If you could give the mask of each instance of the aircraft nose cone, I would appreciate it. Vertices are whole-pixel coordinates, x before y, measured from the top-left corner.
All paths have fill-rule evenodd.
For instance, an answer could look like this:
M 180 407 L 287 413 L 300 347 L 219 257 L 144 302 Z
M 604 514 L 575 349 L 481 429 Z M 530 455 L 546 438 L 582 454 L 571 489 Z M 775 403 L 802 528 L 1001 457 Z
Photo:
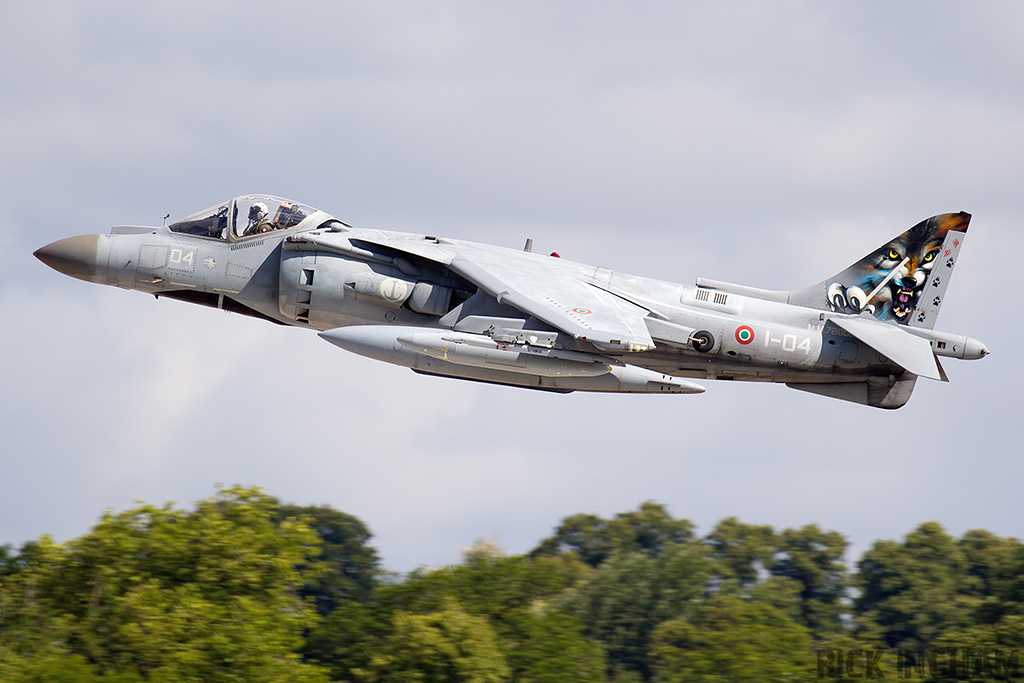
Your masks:
M 87 281 L 96 281 L 97 271 L 97 255 L 100 235 L 84 235 L 62 239 L 40 248 L 34 252 L 34 256 L 48 266 L 62 273 L 75 278 Z

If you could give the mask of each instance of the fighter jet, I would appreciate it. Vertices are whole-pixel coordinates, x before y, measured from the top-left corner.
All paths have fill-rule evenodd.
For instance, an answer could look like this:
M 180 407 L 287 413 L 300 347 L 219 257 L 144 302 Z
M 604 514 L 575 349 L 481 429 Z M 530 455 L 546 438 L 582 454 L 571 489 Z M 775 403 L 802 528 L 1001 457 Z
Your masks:
M 920 222 L 834 276 L 812 286 L 788 291 L 773 291 L 703 279 L 691 286 L 630 275 L 533 252 L 531 240 L 520 250 L 441 237 L 357 228 L 315 208 L 274 196 L 245 195 L 160 227 L 115 226 L 110 233 L 68 237 L 34 252 L 44 264 L 72 277 L 248 315 L 281 324 L 317 330 L 322 338 L 346 350 L 431 375 L 565 393 L 574 391 L 691 394 L 705 391 L 695 380 L 728 380 L 783 383 L 795 389 L 889 410 L 905 405 L 919 377 L 948 381 L 938 356 L 979 360 L 989 352 L 977 339 L 933 330 L 968 228 L 969 213 L 941 214 Z

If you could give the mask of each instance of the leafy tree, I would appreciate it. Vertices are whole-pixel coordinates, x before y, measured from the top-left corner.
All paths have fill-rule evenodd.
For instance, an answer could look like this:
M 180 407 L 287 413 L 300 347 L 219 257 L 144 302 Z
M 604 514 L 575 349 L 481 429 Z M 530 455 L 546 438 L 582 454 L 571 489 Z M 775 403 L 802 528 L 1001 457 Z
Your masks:
M 1024 680 L 1024 546 L 1015 538 L 1001 538 L 983 530 L 970 530 L 956 544 L 963 557 L 964 574 L 959 587 L 958 603 L 975 606 L 970 620 L 961 620 L 960 625 L 946 628 L 931 644 L 932 651 L 937 653 L 936 662 L 929 661 L 927 672 L 936 680 Z
M 843 627 L 840 617 L 849 581 L 846 566 L 842 559 L 848 544 L 845 538 L 839 533 L 822 531 L 817 525 L 811 524 L 798 529 L 786 529 L 778 538 L 777 552 L 768 569 L 773 576 L 791 579 L 799 584 L 801 622 L 818 637 L 841 632 Z
M 861 592 L 855 603 L 862 633 L 868 638 L 881 637 L 889 647 L 911 649 L 926 647 L 946 629 L 970 624 L 970 615 L 980 601 L 965 592 L 966 563 L 962 551 L 937 522 L 926 522 L 908 535 L 903 543 L 877 541 L 858 563 L 858 581 Z
M 329 668 L 331 680 L 354 681 L 372 680 L 372 659 L 378 654 L 393 631 L 393 610 L 373 604 L 365 604 L 353 601 L 343 601 L 319 624 L 308 633 L 303 650 L 304 656 L 309 660 L 323 664 Z
M 514 680 L 524 683 L 559 683 L 570 680 L 574 681 L 600 683 L 606 680 L 607 658 L 602 647 L 584 637 L 584 628 L 577 618 L 546 608 L 546 604 L 538 603 L 533 610 L 517 614 L 516 632 L 522 635 L 518 640 L 504 643 Z
M 816 680 L 816 672 L 811 655 L 811 639 L 808 631 L 779 610 L 768 605 L 750 603 L 737 597 L 718 595 L 692 611 L 690 617 L 666 621 L 659 625 L 652 636 L 652 657 L 654 664 L 654 680 L 663 683 L 698 681 L 722 683 L 756 680 L 776 681 L 785 680 Z
M 499 542 L 493 539 L 477 538 L 471 547 L 463 548 L 463 563 L 467 565 L 479 565 L 505 557 L 505 553 Z
M 803 604 L 800 597 L 802 586 L 797 581 L 784 577 L 770 576 L 752 587 L 743 597 L 752 603 L 769 605 L 783 612 L 797 623 L 807 626 L 803 620 Z M 729 593 L 719 591 L 719 595 L 728 595 Z
M 970 530 L 956 543 L 963 556 L 966 575 L 961 590 L 967 595 L 977 598 L 980 602 L 975 615 L 976 620 L 983 623 L 996 623 L 1004 614 L 1015 613 L 1024 614 L 1024 607 L 1021 603 L 1024 598 L 1024 544 L 1013 538 L 1002 538 L 983 530 Z
M 8 544 L 0 545 L 0 577 L 15 573 L 20 569 L 17 563 L 17 556 L 12 553 L 12 546 Z
M 734 517 L 729 517 L 719 522 L 715 529 L 703 539 L 703 543 L 711 548 L 711 557 L 717 562 L 716 570 L 724 580 L 734 579 L 739 586 L 748 587 L 753 585 L 759 580 L 759 571 L 765 571 L 775 553 L 777 540 L 771 526 L 758 526 L 744 524 Z
M 297 654 L 303 630 L 316 623 L 316 614 L 295 593 L 303 580 L 295 567 L 310 563 L 319 551 L 317 537 L 303 522 L 292 519 L 276 524 L 270 519 L 276 502 L 256 489 L 232 488 L 198 504 L 193 512 L 143 505 L 119 514 L 107 513 L 90 533 L 61 546 L 43 537 L 31 567 L 18 573 L 14 591 L 5 580 L 5 598 L 13 604 L 13 612 L 27 616 L 37 612 L 50 636 L 60 636 L 60 650 L 83 658 L 104 675 L 137 671 L 151 680 L 202 681 L 323 681 L 323 671 L 302 663 Z M 20 634 L 31 633 L 22 620 Z
M 468 610 L 499 623 L 510 610 L 529 607 L 536 601 L 551 598 L 566 588 L 577 583 L 591 571 L 572 555 L 561 557 L 546 557 L 535 560 L 522 556 L 494 558 L 486 561 L 431 570 L 417 570 L 411 573 L 401 583 L 381 587 L 376 594 L 377 601 L 396 610 L 418 612 L 435 611 L 442 607 L 446 598 L 453 597 Z
M 614 551 L 622 552 L 637 551 L 657 556 L 668 546 L 687 543 L 694 539 L 693 524 L 685 519 L 673 519 L 664 506 L 652 501 L 645 501 L 636 511 L 617 514 L 614 520 L 609 522 L 608 528 Z
M 374 548 L 368 545 L 372 535 L 364 523 L 354 516 L 335 510 L 328 506 L 312 506 L 278 505 L 272 516 L 278 522 L 295 518 L 303 518 L 320 538 L 320 553 L 316 562 L 311 566 L 300 567 L 306 580 L 299 593 L 302 598 L 312 598 L 320 615 L 327 615 L 344 600 L 368 601 L 375 584 L 380 560 Z
M 596 567 L 617 552 L 642 552 L 656 556 L 666 545 L 690 542 L 693 538 L 693 525 L 690 521 L 673 519 L 663 505 L 647 500 L 636 511 L 617 514 L 615 518 L 609 521 L 592 514 L 577 514 L 565 518 L 557 528 L 554 535 L 544 540 L 531 553 L 533 557 L 574 552 L 587 564 Z
M 486 618 L 498 636 L 512 674 L 516 681 L 603 680 L 605 657 L 600 647 L 586 640 L 581 623 L 576 617 L 564 615 L 548 607 L 551 601 L 568 587 L 575 585 L 591 570 L 572 555 L 532 559 L 520 556 L 496 557 L 489 553 L 472 553 L 467 564 L 430 571 L 416 571 L 399 584 L 381 587 L 375 594 L 379 605 L 393 611 L 419 614 L 442 611 L 449 600 L 455 600 L 469 613 Z
M 635 672 L 648 679 L 651 674 L 649 655 L 652 633 L 661 622 L 685 616 L 704 593 L 711 569 L 705 548 L 695 543 L 665 545 L 659 555 L 653 556 L 638 552 L 617 553 L 595 570 L 587 581 L 568 589 L 552 603 L 555 608 L 579 618 L 586 626 L 586 634 L 602 643 L 607 649 L 611 671 Z
M 143 683 L 143 679 L 136 672 L 122 672 L 103 675 L 81 655 L 69 654 L 52 649 L 38 653 L 31 657 L 10 657 L 0 647 L 0 679 L 6 683 Z
M 463 565 L 413 572 L 402 580 L 383 584 L 370 533 L 360 520 L 327 507 L 284 505 L 255 489 L 232 487 L 186 511 L 142 505 L 119 514 L 108 512 L 89 534 L 61 545 L 45 537 L 14 550 L 0 545 L 0 680 L 4 683 L 160 683 L 172 681 L 327 681 L 462 681 L 536 683 L 563 681 L 799 680 L 831 675 L 867 677 L 864 654 L 856 654 L 854 671 L 845 671 L 851 653 L 924 647 L 947 655 L 930 680 L 1018 680 L 1024 657 L 1024 544 L 977 529 L 954 541 L 937 523 L 924 523 L 899 542 L 878 540 L 862 557 L 853 583 L 842 560 L 847 540 L 813 525 L 779 531 L 726 518 L 697 543 L 690 522 L 673 519 L 663 506 L 650 502 L 607 520 L 592 514 L 568 516 L 528 557 L 505 557 L 496 543 L 479 541 L 466 551 Z M 858 587 L 853 631 L 844 615 L 850 583 Z M 894 653 L 878 664 L 884 677 L 896 677 Z
M 12 547 L 8 544 L 0 546 L 0 580 L 4 577 L 17 573 L 36 565 L 39 559 L 39 543 L 34 541 L 24 543 L 19 553 L 14 553 Z
M 939 680 L 1024 680 L 1024 615 L 1010 615 L 1004 617 L 994 624 L 982 624 L 947 630 L 932 643 L 933 652 L 938 653 L 936 671 L 931 671 L 931 661 L 928 674 L 938 674 Z
M 902 658 L 906 652 L 898 654 L 894 652 L 882 641 L 859 638 L 848 632 L 828 636 L 815 641 L 812 655 L 814 659 L 814 672 L 817 679 L 898 679 L 907 673 L 906 660 Z
M 996 614 L 1009 614 L 1024 615 L 1024 547 L 1015 539 L 1011 539 L 1011 548 L 1005 563 L 996 573 L 997 578 L 993 583 L 993 592 L 999 603 L 999 608 L 991 611 Z
M 468 614 L 454 599 L 447 599 L 442 610 L 421 615 L 398 612 L 394 618 L 394 631 L 386 640 L 380 653 L 373 656 L 365 680 L 402 683 L 409 681 L 420 683 L 498 683 L 509 679 L 510 671 L 492 630 L 486 619 Z
M 566 517 L 556 529 L 554 535 L 542 541 L 538 547 L 531 552 L 531 557 L 547 556 L 573 552 L 586 564 L 595 567 L 605 560 L 611 554 L 612 546 L 607 521 L 595 515 L 582 513 Z
M 100 674 L 80 655 L 70 654 L 66 645 L 68 630 L 66 621 L 49 612 L 39 598 L 38 577 L 20 568 L 0 579 L 0 682 L 60 680 L 58 672 L 68 681 L 92 681 Z

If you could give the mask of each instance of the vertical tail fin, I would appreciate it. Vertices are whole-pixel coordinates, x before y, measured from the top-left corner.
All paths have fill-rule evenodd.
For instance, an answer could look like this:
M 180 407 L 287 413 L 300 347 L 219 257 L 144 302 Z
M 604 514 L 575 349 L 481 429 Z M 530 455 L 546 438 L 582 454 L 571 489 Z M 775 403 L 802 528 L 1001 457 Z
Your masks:
M 941 214 L 925 220 L 880 247 L 833 277 L 816 286 L 790 293 L 790 302 L 845 313 L 858 313 L 867 311 L 877 319 L 898 324 L 929 329 L 933 328 L 971 218 L 970 214 L 961 212 L 954 214 Z

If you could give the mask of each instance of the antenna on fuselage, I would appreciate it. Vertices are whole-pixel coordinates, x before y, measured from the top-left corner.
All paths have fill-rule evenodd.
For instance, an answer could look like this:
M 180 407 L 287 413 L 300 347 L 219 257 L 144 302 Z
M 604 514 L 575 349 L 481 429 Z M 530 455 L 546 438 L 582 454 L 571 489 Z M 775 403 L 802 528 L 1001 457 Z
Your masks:
M 163 217 L 163 226 L 166 227 L 167 220 L 171 214 L 169 213 Z

